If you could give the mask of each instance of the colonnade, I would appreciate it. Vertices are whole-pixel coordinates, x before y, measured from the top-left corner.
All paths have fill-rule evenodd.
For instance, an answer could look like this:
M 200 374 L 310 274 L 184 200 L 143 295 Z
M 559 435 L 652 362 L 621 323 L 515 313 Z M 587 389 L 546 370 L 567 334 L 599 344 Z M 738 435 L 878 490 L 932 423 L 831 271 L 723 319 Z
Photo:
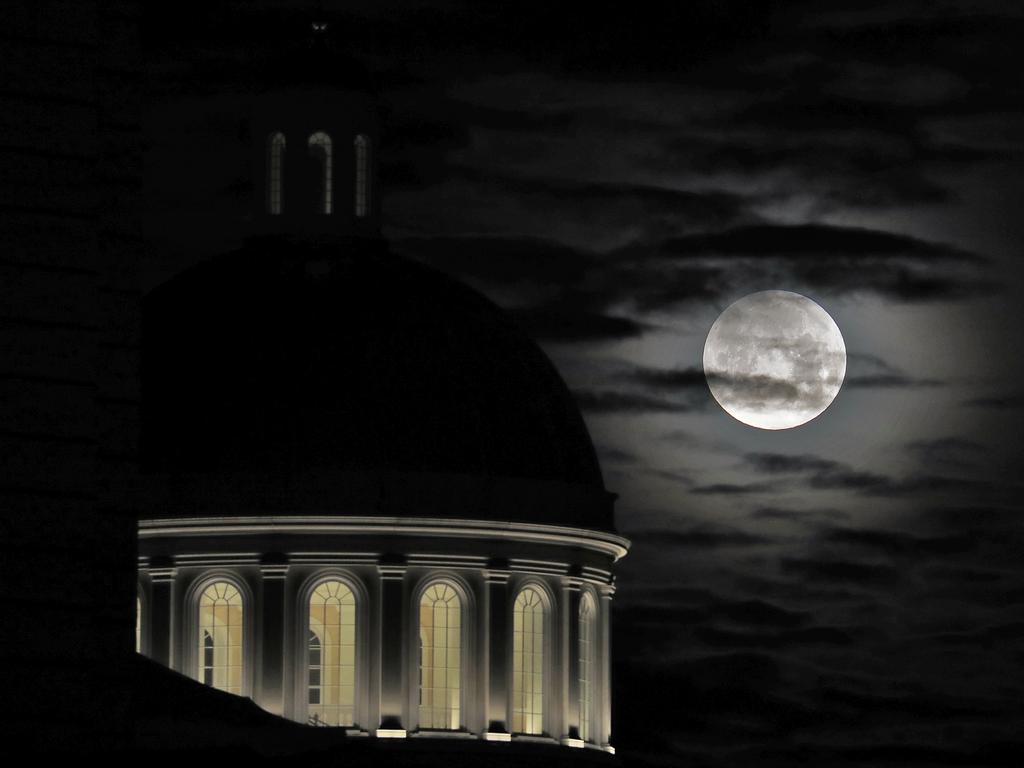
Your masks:
M 141 651 L 158 662 L 200 680 L 198 597 L 208 585 L 226 582 L 236 586 L 241 604 L 241 691 L 266 710 L 302 722 L 309 722 L 309 600 L 313 589 L 331 579 L 351 588 L 355 603 L 355 670 L 352 733 L 388 738 L 443 736 L 501 741 L 534 740 L 611 751 L 610 612 L 613 592 L 610 573 L 587 569 L 570 576 L 565 567 L 533 561 L 464 562 L 476 558 L 433 558 L 432 562 L 369 556 L 332 557 L 271 555 L 212 557 L 144 558 L 140 565 Z M 452 652 L 459 662 L 448 682 L 458 728 L 439 730 L 421 725 L 423 674 L 423 601 L 426 588 L 441 583 L 457 593 L 462 624 Z M 516 597 L 530 589 L 540 601 L 536 619 L 516 614 Z M 515 722 L 516 706 L 533 713 Z M 523 621 L 540 621 L 526 633 Z

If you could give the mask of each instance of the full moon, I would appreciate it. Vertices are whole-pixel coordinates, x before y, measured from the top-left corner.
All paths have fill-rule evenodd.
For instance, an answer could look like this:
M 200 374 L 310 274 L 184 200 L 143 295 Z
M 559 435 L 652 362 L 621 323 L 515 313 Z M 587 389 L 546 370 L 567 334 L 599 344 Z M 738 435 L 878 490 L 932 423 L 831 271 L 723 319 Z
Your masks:
M 769 290 L 750 294 L 730 305 L 718 318 L 710 329 L 703 351 L 703 366 L 712 395 L 726 412 L 744 424 L 767 430 L 787 429 L 801 425 L 820 415 L 832 402 L 840 390 L 846 371 L 846 348 L 841 332 L 829 314 L 814 301 L 798 293 L 779 290 Z

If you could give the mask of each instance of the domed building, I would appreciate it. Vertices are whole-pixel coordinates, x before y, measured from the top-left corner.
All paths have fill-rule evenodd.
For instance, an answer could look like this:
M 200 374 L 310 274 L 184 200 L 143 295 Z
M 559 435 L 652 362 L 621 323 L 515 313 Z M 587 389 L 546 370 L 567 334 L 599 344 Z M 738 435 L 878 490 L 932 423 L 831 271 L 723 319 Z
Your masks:
M 138 532 L 139 576 L 137 647 L 143 654 L 208 686 L 250 698 L 271 713 L 302 723 L 381 738 L 445 737 L 499 741 L 536 741 L 611 751 L 610 625 L 615 563 L 629 546 L 614 530 L 613 509 L 588 432 L 569 391 L 546 356 L 503 311 L 477 292 L 426 266 L 393 255 L 379 235 L 380 196 L 375 172 L 380 129 L 372 94 L 334 65 L 330 81 L 267 80 L 250 119 L 254 189 L 250 236 L 243 247 L 192 267 L 154 290 L 144 301 L 142 366 L 144 509 Z

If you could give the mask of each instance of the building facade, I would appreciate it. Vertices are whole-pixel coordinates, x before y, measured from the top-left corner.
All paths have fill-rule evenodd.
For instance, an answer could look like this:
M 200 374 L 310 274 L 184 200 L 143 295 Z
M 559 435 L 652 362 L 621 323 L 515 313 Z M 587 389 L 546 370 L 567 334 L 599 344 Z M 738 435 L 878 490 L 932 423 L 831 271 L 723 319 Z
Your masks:
M 192 267 L 151 292 L 143 301 L 142 382 L 142 481 L 139 488 L 137 650 L 203 684 L 248 697 L 268 711 L 296 721 L 381 738 L 442 737 L 534 741 L 611 751 L 610 625 L 615 563 L 629 548 L 613 527 L 613 495 L 606 491 L 593 447 L 573 398 L 546 356 L 499 308 L 472 290 L 429 268 L 393 255 L 379 235 L 380 209 L 376 169 L 379 123 L 371 93 L 341 65 L 315 31 L 298 72 L 329 72 L 338 82 L 273 82 L 254 97 L 248 124 L 254 193 L 245 246 Z

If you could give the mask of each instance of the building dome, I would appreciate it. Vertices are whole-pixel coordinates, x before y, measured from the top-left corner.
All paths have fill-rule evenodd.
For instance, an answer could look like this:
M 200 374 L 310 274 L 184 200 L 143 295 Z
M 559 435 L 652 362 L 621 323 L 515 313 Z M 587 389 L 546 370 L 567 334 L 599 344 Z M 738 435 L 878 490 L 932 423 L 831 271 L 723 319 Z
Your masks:
M 209 687 L 250 698 L 267 711 L 300 723 L 383 739 L 474 738 L 491 758 L 511 742 L 556 744 L 611 753 L 610 628 L 615 564 L 630 544 L 613 530 L 613 494 L 607 492 L 587 429 L 565 384 L 543 352 L 493 302 L 437 271 L 391 254 L 381 236 L 376 167 L 381 129 L 373 97 L 309 59 L 332 53 L 312 47 L 294 72 L 273 65 L 251 107 L 249 130 L 253 196 L 245 246 L 182 272 L 144 299 L 142 331 L 142 483 L 139 489 L 137 650 Z
M 148 470 L 185 489 L 185 510 L 196 514 L 200 500 L 211 501 L 222 515 L 225 504 L 249 511 L 283 512 L 358 506 L 363 513 L 408 514 L 400 495 L 410 495 L 411 508 L 428 517 L 446 509 L 444 516 L 521 520 L 611 530 L 611 494 L 605 492 L 593 446 L 573 398 L 548 358 L 500 309 L 475 291 L 426 266 L 389 254 L 382 241 L 348 238 L 328 244 L 264 236 L 239 251 L 194 267 L 153 292 L 144 305 L 144 461 Z M 202 478 L 231 491 L 224 500 Z

